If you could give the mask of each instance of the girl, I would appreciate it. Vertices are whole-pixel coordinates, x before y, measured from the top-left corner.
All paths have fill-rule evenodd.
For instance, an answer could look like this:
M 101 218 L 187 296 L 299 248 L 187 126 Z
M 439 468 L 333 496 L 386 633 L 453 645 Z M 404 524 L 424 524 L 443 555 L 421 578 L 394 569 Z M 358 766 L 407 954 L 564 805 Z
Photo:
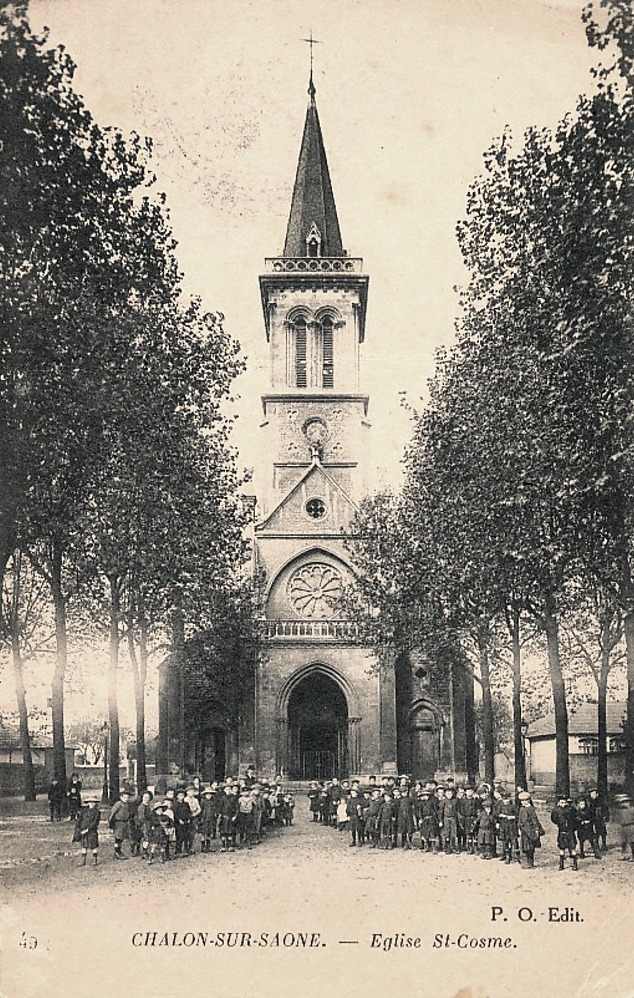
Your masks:
M 77 817 L 73 838 L 72 842 L 79 842 L 81 846 L 81 859 L 78 866 L 85 866 L 89 848 L 92 852 L 94 866 L 98 864 L 98 827 L 102 813 L 97 809 L 98 797 L 87 797 Z

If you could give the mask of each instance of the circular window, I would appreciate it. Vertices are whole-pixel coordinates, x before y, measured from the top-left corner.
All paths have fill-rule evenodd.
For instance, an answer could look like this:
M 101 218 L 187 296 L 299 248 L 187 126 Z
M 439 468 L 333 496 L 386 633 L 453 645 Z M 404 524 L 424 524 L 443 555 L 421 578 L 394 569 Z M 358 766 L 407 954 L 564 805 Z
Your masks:
M 343 590 L 343 582 L 340 572 L 332 566 L 322 563 L 309 563 L 296 571 L 291 577 L 288 584 L 288 593 L 294 609 L 300 616 L 315 619 L 324 619 L 336 616 L 337 610 L 337 604 L 341 597 Z
M 305 508 L 307 513 L 311 518 L 318 519 L 323 518 L 327 512 L 325 503 L 320 498 L 313 498 L 308 501 Z

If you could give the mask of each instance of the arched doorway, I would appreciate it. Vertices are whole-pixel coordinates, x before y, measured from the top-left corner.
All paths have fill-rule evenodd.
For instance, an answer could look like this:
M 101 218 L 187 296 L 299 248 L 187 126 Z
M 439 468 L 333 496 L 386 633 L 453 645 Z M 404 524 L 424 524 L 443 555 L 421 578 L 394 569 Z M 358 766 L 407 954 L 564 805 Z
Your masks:
M 410 716 L 409 727 L 411 768 L 412 776 L 416 779 L 432 779 L 435 775 L 439 765 L 440 749 L 440 721 L 437 713 L 430 704 L 423 702 L 414 706 Z
M 316 671 L 306 676 L 293 688 L 288 700 L 288 760 L 289 776 L 294 779 L 326 779 L 345 776 L 348 768 L 348 706 L 345 694 L 337 682 L 322 672 Z

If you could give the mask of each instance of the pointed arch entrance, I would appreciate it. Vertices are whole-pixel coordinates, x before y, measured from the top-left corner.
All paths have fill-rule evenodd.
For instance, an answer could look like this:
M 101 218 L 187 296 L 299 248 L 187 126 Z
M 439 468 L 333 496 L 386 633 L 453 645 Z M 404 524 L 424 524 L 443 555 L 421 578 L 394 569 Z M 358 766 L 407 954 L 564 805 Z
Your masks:
M 285 685 L 280 697 L 278 753 L 279 768 L 284 769 L 290 778 L 300 780 L 342 778 L 355 771 L 358 764 L 358 723 L 361 719 L 350 714 L 354 709 L 355 697 L 348 683 L 337 671 L 322 664 L 313 664 L 297 671 Z

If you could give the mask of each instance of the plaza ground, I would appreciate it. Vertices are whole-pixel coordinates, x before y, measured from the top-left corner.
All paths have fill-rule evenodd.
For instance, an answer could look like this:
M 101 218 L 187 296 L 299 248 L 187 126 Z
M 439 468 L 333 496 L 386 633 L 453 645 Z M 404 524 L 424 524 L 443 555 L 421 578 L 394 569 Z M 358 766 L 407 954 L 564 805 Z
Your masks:
M 554 828 L 542 814 L 547 834 L 534 871 L 468 856 L 429 856 L 417 850 L 386 852 L 348 847 L 348 836 L 310 822 L 305 800 L 299 797 L 295 823 L 250 851 L 196 856 L 150 867 L 142 860 L 114 861 L 109 833 L 104 826 L 99 867 L 77 868 L 70 823 L 48 823 L 45 805 L 0 801 L 0 998 L 55 997 L 100 985 L 122 989 L 138 998 L 203 998 L 309 998 L 333 995 L 457 998 L 631 998 L 634 994 L 634 964 L 632 960 L 634 863 L 620 861 L 620 849 L 613 844 L 604 860 L 585 859 L 579 872 L 558 872 Z

